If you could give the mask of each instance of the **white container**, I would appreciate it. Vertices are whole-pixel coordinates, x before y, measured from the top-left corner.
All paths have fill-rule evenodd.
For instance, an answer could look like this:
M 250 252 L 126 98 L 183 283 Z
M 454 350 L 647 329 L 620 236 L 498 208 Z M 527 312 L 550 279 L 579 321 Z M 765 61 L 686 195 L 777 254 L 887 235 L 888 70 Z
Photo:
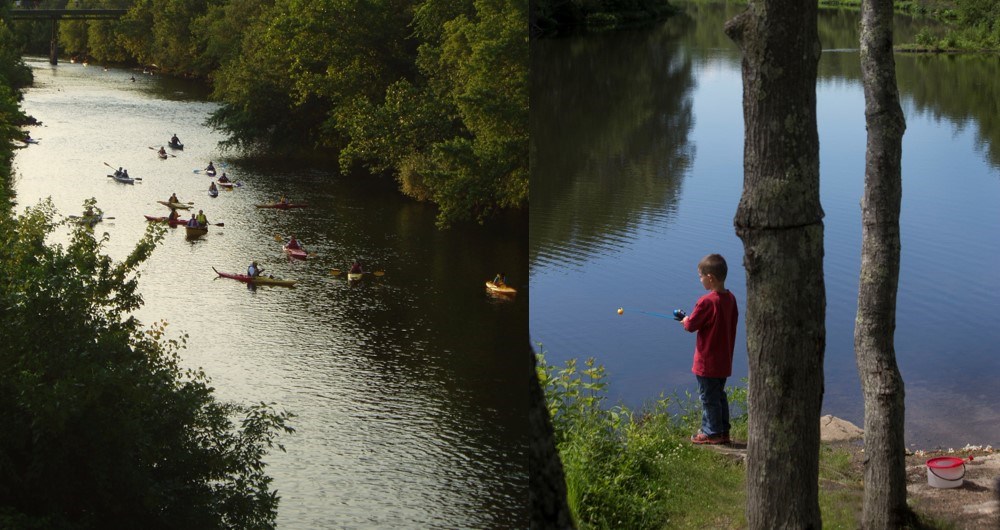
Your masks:
M 940 488 L 953 488 L 962 486 L 966 469 L 963 459 L 955 457 L 938 457 L 927 460 L 928 484 L 933 487 Z

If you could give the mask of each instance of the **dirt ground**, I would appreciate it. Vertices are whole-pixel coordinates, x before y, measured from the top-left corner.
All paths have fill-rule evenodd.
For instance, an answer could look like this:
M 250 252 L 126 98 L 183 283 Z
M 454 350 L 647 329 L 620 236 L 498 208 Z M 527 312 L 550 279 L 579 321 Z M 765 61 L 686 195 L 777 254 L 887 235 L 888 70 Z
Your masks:
M 910 505 L 922 516 L 929 519 L 929 529 L 943 528 L 961 530 L 1000 530 L 1000 449 L 987 446 L 967 446 L 945 451 L 914 451 L 906 456 L 907 495 Z M 843 420 L 825 415 L 821 420 L 821 438 L 823 442 L 851 451 L 853 464 L 859 478 L 863 476 L 863 463 L 864 455 L 861 429 Z M 926 461 L 937 456 L 951 456 L 965 459 L 965 475 L 961 486 L 954 488 L 938 488 L 929 486 Z M 727 446 L 711 446 L 737 459 L 745 459 L 746 443 L 734 443 Z
M 920 514 L 959 530 L 1000 530 L 1000 448 L 970 446 L 942 451 L 914 451 L 906 456 L 907 495 L 909 503 Z M 862 462 L 864 458 L 861 429 L 850 423 L 831 416 L 824 416 L 821 420 L 821 439 L 850 450 L 859 475 L 863 474 Z M 929 485 L 926 461 L 937 456 L 951 456 L 965 459 L 965 475 L 961 486 L 954 488 L 937 488 Z

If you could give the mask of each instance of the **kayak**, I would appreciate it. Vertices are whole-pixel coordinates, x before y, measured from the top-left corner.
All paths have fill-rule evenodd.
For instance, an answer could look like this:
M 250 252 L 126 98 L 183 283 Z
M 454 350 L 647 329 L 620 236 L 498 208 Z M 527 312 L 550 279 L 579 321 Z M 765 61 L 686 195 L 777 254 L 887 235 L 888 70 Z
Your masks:
M 307 253 L 305 250 L 300 248 L 296 249 L 289 248 L 286 244 L 283 248 L 284 252 L 289 256 L 293 258 L 304 260 L 307 258 Z
M 363 273 L 356 273 L 348 272 L 347 275 L 348 280 L 355 280 L 353 281 L 361 280 L 363 276 Z
M 221 277 L 233 279 L 246 283 L 258 285 L 269 285 L 289 287 L 293 287 L 298 280 L 285 280 L 268 277 L 260 276 L 253 278 L 245 274 L 237 274 L 220 272 L 213 267 L 213 270 Z
M 215 198 L 213 197 L 217 197 L 219 193 L 218 190 L 219 189 L 209 189 L 208 192 L 209 196 Z
M 108 177 L 112 178 L 118 182 L 128 184 L 134 184 L 135 179 L 130 177 L 126 177 L 119 175 L 109 174 Z
M 159 203 L 171 209 L 178 209 L 187 210 L 192 209 L 190 205 L 179 203 L 173 203 L 166 201 L 156 201 Z
M 234 186 L 234 182 L 226 182 L 218 181 L 217 184 L 218 186 L 226 188 L 233 188 Z
M 509 286 L 505 285 L 497 286 L 493 281 L 487 281 L 485 284 L 488 291 L 492 293 L 508 295 L 514 295 L 517 291 L 513 288 Z
M 162 216 L 154 216 L 144 215 L 147 221 L 152 222 L 160 222 L 169 224 L 169 226 L 173 227 L 182 226 L 186 225 L 187 221 L 183 219 L 179 218 L 171 222 L 168 217 Z
M 186 236 L 192 239 L 200 237 L 208 233 L 208 227 L 195 227 L 185 226 L 186 232 Z
M 183 150 L 184 149 L 184 145 L 179 143 L 168 143 L 167 146 L 173 149 Z
M 169 155 L 164 152 L 165 153 L 162 153 L 158 152 L 157 155 L 160 159 L 167 159 Z
M 205 172 L 208 176 L 213 177 L 217 174 L 216 170 L 212 169 L 210 170 L 205 170 Z
M 304 204 L 282 203 L 273 203 L 271 204 L 256 204 L 255 206 L 258 208 L 270 208 L 279 209 L 300 208 L 304 208 L 309 205 Z

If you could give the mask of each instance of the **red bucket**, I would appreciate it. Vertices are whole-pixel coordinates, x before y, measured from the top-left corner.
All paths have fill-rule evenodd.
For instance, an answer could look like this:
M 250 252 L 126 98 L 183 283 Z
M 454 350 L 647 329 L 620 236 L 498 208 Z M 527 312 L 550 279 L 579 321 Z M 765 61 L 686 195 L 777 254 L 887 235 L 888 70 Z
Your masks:
M 965 473 L 965 463 L 964 459 L 955 457 L 936 457 L 928 460 L 926 464 L 928 472 L 928 482 L 930 486 L 940 488 L 954 488 L 962 485 Z

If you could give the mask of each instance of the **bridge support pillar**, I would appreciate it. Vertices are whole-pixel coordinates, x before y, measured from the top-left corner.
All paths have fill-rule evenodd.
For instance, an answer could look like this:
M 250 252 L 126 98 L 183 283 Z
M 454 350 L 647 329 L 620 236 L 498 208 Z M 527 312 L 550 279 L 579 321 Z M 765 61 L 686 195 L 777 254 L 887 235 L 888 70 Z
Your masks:
M 58 19 L 54 17 L 52 19 L 50 49 L 50 57 L 49 55 L 50 64 L 55 65 L 58 63 Z

